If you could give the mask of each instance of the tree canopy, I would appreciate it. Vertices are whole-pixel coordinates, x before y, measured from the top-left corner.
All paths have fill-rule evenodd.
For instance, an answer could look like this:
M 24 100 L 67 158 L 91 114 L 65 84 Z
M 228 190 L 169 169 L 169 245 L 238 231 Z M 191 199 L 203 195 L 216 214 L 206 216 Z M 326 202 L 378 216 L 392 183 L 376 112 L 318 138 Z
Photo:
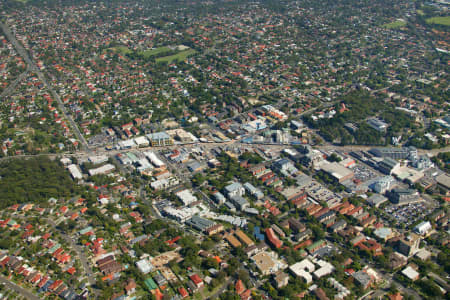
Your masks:
M 58 161 L 53 161 L 46 157 L 36 157 L 25 160 L 18 159 L 2 162 L 0 164 L 0 208 L 4 208 L 17 203 L 41 203 L 46 202 L 50 197 L 58 198 L 62 198 L 70 197 L 78 188 L 71 179 L 69 174 Z

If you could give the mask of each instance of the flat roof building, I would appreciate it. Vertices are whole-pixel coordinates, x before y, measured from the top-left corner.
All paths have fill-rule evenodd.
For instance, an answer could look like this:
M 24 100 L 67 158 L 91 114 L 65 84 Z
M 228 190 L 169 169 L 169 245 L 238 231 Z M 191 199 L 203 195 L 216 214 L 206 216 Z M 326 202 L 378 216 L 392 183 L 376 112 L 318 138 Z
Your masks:
M 402 205 L 417 202 L 422 200 L 419 194 L 416 190 L 412 189 L 408 189 L 396 188 L 389 192 L 389 197 L 390 201 L 396 204 Z
M 378 194 L 374 194 L 371 196 L 366 200 L 368 204 L 372 205 L 370 206 L 378 207 L 383 203 L 384 203 L 389 200 L 388 199 L 382 195 Z
M 405 159 L 409 157 L 410 156 L 417 156 L 417 152 L 418 153 L 416 148 L 411 146 L 411 147 L 396 148 L 392 147 L 384 147 L 374 148 L 370 150 L 369 149 L 369 153 L 377 157 L 383 157 L 381 158 L 389 157 L 393 159 Z
M 377 166 L 380 171 L 385 174 L 390 175 L 397 169 L 400 167 L 400 163 L 394 159 L 389 157 L 385 157 L 382 161 L 378 162 Z
M 186 224 L 200 231 L 204 231 L 216 224 L 214 222 L 207 219 L 202 218 L 198 216 L 194 215 L 192 218 L 186 221 Z
M 424 235 L 428 233 L 432 228 L 431 223 L 428 221 L 424 221 L 414 227 L 414 231 L 419 234 L 422 235 Z
M 323 164 L 321 167 L 321 171 L 322 170 L 330 175 L 337 181 L 340 183 L 347 180 L 352 179 L 354 176 L 354 172 L 349 169 L 336 162 L 332 162 L 334 163 Z
M 448 190 L 450 189 L 450 176 L 448 174 L 444 173 L 436 177 L 437 184 L 443 187 Z
M 371 118 L 366 121 L 366 122 L 368 125 L 379 132 L 386 132 L 387 128 L 389 125 L 383 121 L 382 121 L 377 118 Z
M 183 203 L 185 206 L 195 202 L 198 200 L 197 197 L 192 194 L 190 190 L 186 189 L 185 189 L 181 191 L 180 191 L 175 194 Z
M 409 266 L 404 269 L 401 273 L 405 276 L 412 281 L 418 280 L 420 274 L 410 266 Z
M 286 268 L 287 266 L 283 261 L 279 260 L 276 253 L 272 252 L 267 252 L 263 251 L 258 253 L 251 257 L 252 260 L 263 276 L 276 273 L 277 272 Z
M 157 133 L 152 133 L 147 135 L 147 137 L 149 140 L 152 147 L 155 147 L 168 146 L 173 144 L 173 141 L 169 135 L 165 132 L 155 132 Z
M 242 211 L 250 206 L 249 202 L 244 198 L 240 196 L 235 196 L 230 199 L 230 200 L 232 203 L 234 205 L 240 210 Z
M 111 164 L 107 164 L 98 168 L 92 169 L 91 168 L 88 172 L 90 176 L 98 175 L 103 174 L 107 174 L 115 170 L 115 166 Z
M 242 196 L 245 194 L 245 190 L 242 184 L 238 182 L 234 182 L 224 187 L 225 191 L 225 192 L 230 199 L 233 197 L 238 196 Z
M 136 266 L 142 274 L 147 274 L 153 270 L 153 265 L 147 260 L 149 259 L 142 259 L 136 262 Z
M 72 164 L 68 166 L 68 169 L 71 175 L 74 180 L 81 180 L 83 177 L 80 169 L 77 165 L 73 164 Z

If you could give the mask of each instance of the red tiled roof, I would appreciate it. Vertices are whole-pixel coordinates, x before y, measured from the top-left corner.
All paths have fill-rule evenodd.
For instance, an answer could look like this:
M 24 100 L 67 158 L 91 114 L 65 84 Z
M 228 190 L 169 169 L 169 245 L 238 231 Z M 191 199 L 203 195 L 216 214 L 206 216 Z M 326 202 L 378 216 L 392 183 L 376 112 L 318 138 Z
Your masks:
M 198 285 L 204 282 L 203 281 L 197 274 L 196 274 L 194 274 L 190 276 L 190 278 L 193 282 L 194 284 Z

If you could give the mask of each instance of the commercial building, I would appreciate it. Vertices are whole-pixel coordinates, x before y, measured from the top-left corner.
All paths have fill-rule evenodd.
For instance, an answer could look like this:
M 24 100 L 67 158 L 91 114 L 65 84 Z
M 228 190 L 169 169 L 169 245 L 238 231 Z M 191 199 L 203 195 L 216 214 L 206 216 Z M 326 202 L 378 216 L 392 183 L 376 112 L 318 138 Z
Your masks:
M 413 184 L 417 182 L 424 177 L 424 173 L 418 170 L 404 166 L 398 168 L 393 170 L 392 173 L 395 177 L 402 181 L 406 182 L 410 184 Z
M 202 170 L 203 168 L 203 167 L 199 162 L 194 160 L 195 161 L 191 161 L 187 163 L 187 167 L 189 171 L 193 173 L 193 172 L 197 172 Z
M 379 178 L 371 184 L 369 186 L 373 191 L 377 193 L 382 194 L 391 189 L 393 186 L 395 182 L 395 179 L 391 176 L 386 176 Z
M 444 173 L 435 178 L 438 184 L 438 185 L 442 187 L 448 191 L 450 188 L 450 176 L 448 174 Z
M 186 221 L 186 224 L 200 231 L 203 231 L 212 226 L 216 224 L 214 222 L 207 219 L 202 218 L 198 216 L 194 215 L 192 218 Z
M 399 252 L 408 257 L 412 256 L 419 251 L 420 241 L 421 239 L 419 235 L 412 233 L 405 238 L 401 239 L 397 242 L 398 253 Z
M 289 188 L 285 188 L 281 193 L 286 199 L 287 200 L 292 202 L 295 203 L 302 200 L 306 200 L 307 195 L 303 188 L 297 187 L 287 187 Z
M 107 174 L 115 170 L 115 166 L 111 164 L 107 164 L 98 168 L 92 169 L 91 168 L 88 172 L 90 176 L 105 174 Z
M 179 209 L 170 206 L 166 206 L 168 207 L 163 208 L 161 212 L 164 215 L 174 219 L 182 223 L 186 222 L 186 221 L 199 212 L 199 209 L 195 207 L 191 208 L 187 207 Z
M 159 159 L 155 153 L 151 151 L 148 151 L 144 152 L 144 154 L 151 163 L 157 168 L 165 168 L 165 164 Z
M 242 211 L 249 207 L 250 205 L 248 201 L 244 198 L 240 196 L 235 196 L 230 199 L 230 200 L 235 207 Z
M 174 177 L 169 177 L 171 178 L 157 180 L 150 183 L 151 188 L 155 190 L 160 190 L 165 189 L 170 187 L 175 186 L 179 184 L 179 180 L 178 179 Z
M 135 148 L 137 146 L 133 139 L 128 139 L 130 140 L 119 141 L 118 144 L 119 148 L 122 149 L 128 149 Z
M 159 132 L 155 133 L 152 133 L 147 135 L 148 140 L 149 140 L 152 147 L 157 147 L 168 146 L 173 144 L 173 141 L 169 135 L 165 132 Z
M 284 175 L 287 176 L 292 175 L 298 172 L 298 169 L 294 166 L 293 162 L 288 159 L 284 158 L 282 158 L 277 160 L 273 163 L 273 167 Z
M 367 124 L 374 129 L 379 132 L 383 132 L 382 133 L 386 132 L 387 128 L 389 125 L 383 121 L 382 121 L 377 118 L 371 118 L 367 120 Z
M 105 155 L 100 155 L 96 156 L 92 156 L 88 157 L 88 161 L 93 164 L 95 165 L 103 163 L 108 161 L 108 157 Z
M 419 275 L 420 275 L 417 271 L 410 266 L 408 266 L 404 270 L 403 269 L 401 273 L 405 276 L 412 281 L 415 281 L 419 279 Z
M 412 157 L 411 160 L 411 165 L 415 168 L 421 170 L 425 170 L 434 167 L 434 164 L 427 155 L 421 155 L 423 156 L 416 157 Z
M 414 231 L 419 234 L 421 235 L 425 235 L 432 230 L 432 227 L 430 222 L 428 221 L 423 221 L 414 227 Z
M 209 235 L 212 235 L 220 232 L 223 231 L 223 226 L 207 219 L 195 215 L 190 219 L 188 220 L 184 223 L 200 231 L 204 232 Z
M 242 184 L 238 182 L 233 182 L 233 183 L 226 186 L 225 188 L 225 192 L 227 195 L 229 199 L 236 196 L 242 196 L 245 194 L 245 190 Z
M 385 174 L 390 175 L 397 169 L 400 167 L 400 163 L 394 159 L 390 158 L 391 157 L 386 157 L 381 161 L 377 163 L 377 167 L 381 172 Z
M 264 193 L 259 189 L 255 187 L 250 183 L 249 184 L 248 182 L 243 185 L 245 189 L 246 189 L 248 193 L 255 197 L 255 198 L 259 200 L 263 198 L 264 197 Z
M 180 191 L 175 194 L 183 203 L 186 206 L 195 202 L 198 200 L 197 197 L 192 194 L 190 190 L 186 189 Z
M 77 165 L 73 164 L 72 164 L 67 167 L 71 175 L 74 180 L 81 180 L 83 177 L 80 169 Z
M 216 191 L 212 193 L 214 199 L 216 203 L 220 205 L 224 203 L 225 203 L 226 199 L 224 195 L 218 191 Z
M 366 201 L 368 204 L 375 207 L 379 207 L 379 206 L 389 200 L 385 196 L 378 194 L 373 194 L 373 195 L 369 197 Z
M 329 163 L 321 165 L 321 170 L 327 173 L 334 178 L 337 182 L 342 183 L 342 182 L 353 178 L 354 176 L 354 172 L 349 169 L 336 162 L 332 162 L 334 163 Z
M 401 159 L 406 159 L 411 156 L 412 157 L 417 156 L 418 152 L 416 148 L 411 146 L 411 147 L 398 148 L 390 147 L 372 148 L 374 149 L 369 150 L 369 153 L 377 157 L 387 158 L 385 157 L 387 157 L 398 160 Z
M 140 137 L 138 137 L 134 139 L 134 141 L 138 147 L 145 147 L 149 146 L 149 141 L 146 137 L 142 136 Z
M 136 262 L 136 266 L 142 274 L 147 274 L 153 270 L 153 266 L 149 261 L 149 260 L 145 258 Z
M 413 189 L 409 189 L 395 188 L 388 193 L 389 200 L 394 203 L 397 204 L 402 205 L 417 202 L 422 200 L 418 192 L 419 191 L 417 191 Z

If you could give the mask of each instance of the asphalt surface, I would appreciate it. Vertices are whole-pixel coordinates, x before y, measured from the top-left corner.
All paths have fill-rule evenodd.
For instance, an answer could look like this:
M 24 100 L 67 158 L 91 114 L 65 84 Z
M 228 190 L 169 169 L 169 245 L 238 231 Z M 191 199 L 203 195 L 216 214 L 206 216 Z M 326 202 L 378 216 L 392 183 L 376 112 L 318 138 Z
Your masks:
M 5 285 L 5 286 L 13 290 L 19 294 L 23 296 L 28 299 L 33 300 L 38 300 L 42 299 L 38 297 L 29 291 L 19 286 L 13 282 L 12 282 L 6 278 L 2 275 L 0 275 L 0 283 L 6 284 Z
M 17 86 L 26 76 L 29 72 L 28 67 L 27 70 L 20 74 L 14 81 L 14 82 L 9 85 L 0 95 L 0 99 L 3 99 L 8 96 L 15 90 Z

